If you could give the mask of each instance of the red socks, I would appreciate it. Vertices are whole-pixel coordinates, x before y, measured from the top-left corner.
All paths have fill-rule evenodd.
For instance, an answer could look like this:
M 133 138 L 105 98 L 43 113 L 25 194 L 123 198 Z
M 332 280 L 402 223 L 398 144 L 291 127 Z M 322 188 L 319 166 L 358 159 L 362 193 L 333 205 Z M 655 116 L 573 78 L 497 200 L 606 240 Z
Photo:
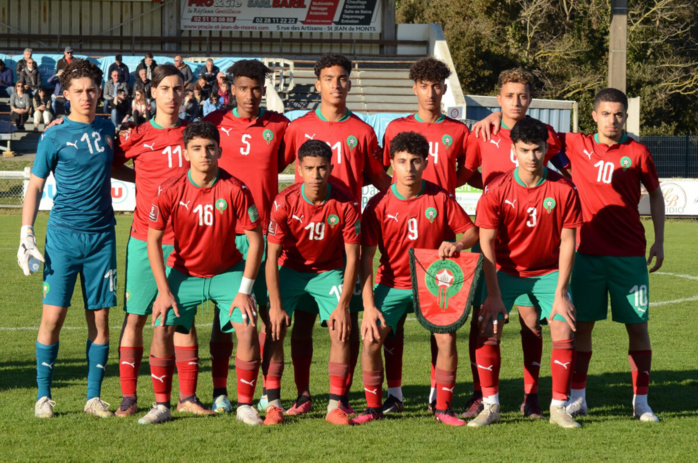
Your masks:
M 590 360 L 592 356 L 592 352 L 583 352 L 577 351 L 576 356 L 573 374 L 571 380 L 571 389 L 586 389 L 586 384 L 587 376 Z
M 363 371 L 363 381 L 366 399 L 368 408 L 380 409 L 382 406 L 382 394 L 383 370 L 379 370 L 377 371 Z
M 499 372 L 501 364 L 501 355 L 499 343 L 493 338 L 480 338 L 479 346 L 476 350 L 476 362 L 480 379 L 482 392 L 484 397 L 489 397 L 498 394 L 499 380 Z
M 534 331 L 525 328 L 521 330 L 521 340 L 524 362 L 524 394 L 538 393 L 538 388 L 540 367 L 542 355 L 543 342 L 540 330 Z
M 383 347 L 385 359 L 385 375 L 387 382 L 388 388 L 396 388 L 401 386 L 403 367 L 404 337 L 404 333 L 400 333 L 392 337 L 388 337 L 385 342 Z
M 329 391 L 330 397 L 335 396 L 339 398 L 343 397 L 346 393 L 348 389 L 346 384 L 350 369 L 350 365 L 341 363 L 329 362 L 328 368 L 330 381 L 330 389 Z
M 260 360 L 245 361 L 235 357 L 235 363 L 237 378 L 237 386 L 238 404 L 242 404 L 251 405 L 253 401 L 257 377 L 259 372 Z
M 448 371 L 435 368 L 435 376 L 437 392 L 436 399 L 436 410 L 441 411 L 446 411 L 450 409 L 454 392 L 456 381 L 456 370 Z
M 646 350 L 644 351 L 629 351 L 628 355 L 632 373 L 633 391 L 634 395 L 647 395 L 648 391 L 650 377 L 652 350 Z
M 551 362 L 552 388 L 552 400 L 568 400 L 569 387 L 574 367 L 574 359 L 575 355 L 574 346 L 574 339 L 566 339 L 568 340 L 553 341 L 552 345 Z
M 136 397 L 137 393 L 137 386 L 138 374 L 142 359 L 143 351 L 143 347 L 119 347 L 119 369 L 121 390 L 124 397 L 128 396 L 132 397 Z
M 214 389 L 225 389 L 227 385 L 230 358 L 233 351 L 233 343 L 223 342 L 210 342 L 209 346 L 211 359 L 211 371 Z
M 311 362 L 312 364 L 313 347 L 312 340 L 300 340 L 291 338 L 291 355 L 294 368 L 294 378 L 299 396 L 302 392 L 309 390 L 310 372 Z
M 179 380 L 180 397 L 180 401 L 195 395 L 197 386 L 199 366 L 198 351 L 198 346 L 193 346 L 181 347 L 175 346 L 175 356 Z
M 157 403 L 169 404 L 171 399 L 172 381 L 175 365 L 175 360 L 174 356 L 162 358 L 156 358 L 151 355 L 150 358 L 150 365 L 151 375 L 155 397 Z

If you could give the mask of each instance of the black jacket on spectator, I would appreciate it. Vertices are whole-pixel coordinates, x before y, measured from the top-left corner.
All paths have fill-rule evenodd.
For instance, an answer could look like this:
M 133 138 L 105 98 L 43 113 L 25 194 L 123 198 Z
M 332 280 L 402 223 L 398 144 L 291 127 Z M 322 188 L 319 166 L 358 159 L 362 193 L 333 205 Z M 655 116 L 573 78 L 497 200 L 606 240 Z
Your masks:
M 26 66 L 18 77 L 18 81 L 25 85 L 29 86 L 30 88 L 35 89 L 41 86 L 41 76 L 37 66 L 30 70 Z
M 157 65 L 156 61 L 154 59 L 149 67 L 146 63 L 144 57 L 138 65 L 135 72 L 136 80 L 136 81 L 140 80 L 138 78 L 138 74 L 141 69 L 146 69 L 146 77 L 147 77 L 149 81 L 152 77 L 152 72 Z
M 116 62 L 111 64 L 106 75 L 107 79 L 111 76 L 113 71 L 116 70 L 119 74 L 119 83 L 129 83 L 130 78 L 128 66 L 122 62 L 119 66 Z

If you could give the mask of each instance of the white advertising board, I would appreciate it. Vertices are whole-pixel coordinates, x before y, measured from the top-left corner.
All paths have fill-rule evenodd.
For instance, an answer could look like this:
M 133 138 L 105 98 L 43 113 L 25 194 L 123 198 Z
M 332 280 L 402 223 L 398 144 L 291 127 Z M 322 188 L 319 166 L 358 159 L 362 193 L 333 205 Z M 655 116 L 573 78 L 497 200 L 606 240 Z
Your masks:
M 111 186 L 112 206 L 115 211 L 134 211 L 136 206 L 135 191 L 135 184 L 112 179 Z M 56 193 L 56 182 L 52 173 L 46 180 L 43 193 L 39 207 L 40 210 L 51 210 Z M 24 181 L 24 191 L 26 192 L 28 181 Z
M 665 203 L 665 212 L 666 216 L 681 216 L 694 217 L 698 216 L 698 179 L 682 179 L 660 179 L 660 184 Z M 642 197 L 639 206 L 639 211 L 641 215 L 650 215 L 649 197 L 646 190 L 642 187 Z

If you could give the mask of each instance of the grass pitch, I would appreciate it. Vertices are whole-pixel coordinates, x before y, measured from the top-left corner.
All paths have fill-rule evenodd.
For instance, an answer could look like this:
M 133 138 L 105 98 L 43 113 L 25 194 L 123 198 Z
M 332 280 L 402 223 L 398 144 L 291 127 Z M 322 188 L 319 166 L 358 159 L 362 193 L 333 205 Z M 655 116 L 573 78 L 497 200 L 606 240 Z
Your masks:
M 404 370 L 405 413 L 357 428 L 336 428 L 324 422 L 328 385 L 327 369 L 329 341 L 326 331 L 318 326 L 315 331 L 315 353 L 311 381 L 315 409 L 309 416 L 288 418 L 285 425 L 272 428 L 245 426 L 230 415 L 210 418 L 185 416 L 174 412 L 175 421 L 161 426 L 139 426 L 136 422 L 147 410 L 154 397 L 146 358 L 141 367 L 138 389 L 140 412 L 136 418 L 102 420 L 82 413 L 86 394 L 85 325 L 79 288 L 62 332 L 53 390 L 58 416 L 51 420 L 39 420 L 32 416 L 36 393 L 34 345 L 41 314 L 41 276 L 24 277 L 16 265 L 16 252 L 21 218 L 18 212 L 0 212 L 0 274 L 2 278 L 0 336 L 0 460 L 121 461 L 125 460 L 234 461 L 467 461 L 695 461 L 698 448 L 698 346 L 693 315 L 698 307 L 698 250 L 693 239 L 698 229 L 696 221 L 667 222 L 665 251 L 667 259 L 659 273 L 651 276 L 651 332 L 653 343 L 653 367 L 649 402 L 662 421 L 656 425 L 632 420 L 630 372 L 627 357 L 627 338 L 623 326 L 608 321 L 597 324 L 594 340 L 595 346 L 588 382 L 589 417 L 581 418 L 581 430 L 561 430 L 544 421 L 532 422 L 517 414 L 522 396 L 522 357 L 517 316 L 513 313 L 502 340 L 503 362 L 501 376 L 502 423 L 482 429 L 452 428 L 438 424 L 425 412 L 429 381 L 428 333 L 414 319 L 407 322 Z M 101 397 L 117 408 L 120 398 L 116 347 L 123 314 L 120 307 L 111 310 L 111 353 Z M 198 392 L 204 403 L 210 404 L 212 388 L 208 344 L 212 311 L 198 314 L 201 364 Z M 467 328 L 460 331 L 461 366 L 453 405 L 461 410 L 471 390 L 466 344 Z M 119 292 L 121 302 L 125 249 L 131 216 L 117 216 Z M 546 336 L 540 390 L 541 404 L 546 410 L 551 388 L 549 369 L 550 340 Z M 284 405 L 289 407 L 295 395 L 289 348 L 282 392 Z M 351 396 L 353 407 L 359 411 L 364 405 L 359 364 Z M 42 213 L 37 220 L 38 241 L 43 245 L 47 215 Z M 234 369 L 229 378 L 230 392 L 234 397 Z M 644 221 L 651 242 L 652 222 Z M 146 346 L 153 330 L 146 328 Z

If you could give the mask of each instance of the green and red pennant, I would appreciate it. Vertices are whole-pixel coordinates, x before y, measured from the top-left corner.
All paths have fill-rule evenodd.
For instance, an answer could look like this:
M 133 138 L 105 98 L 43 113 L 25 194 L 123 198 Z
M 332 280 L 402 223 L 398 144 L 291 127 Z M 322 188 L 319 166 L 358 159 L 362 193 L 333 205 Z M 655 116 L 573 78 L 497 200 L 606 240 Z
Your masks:
M 409 252 L 412 283 L 414 310 L 418 320 L 426 329 L 433 333 L 447 333 L 456 331 L 465 323 L 469 315 L 473 297 L 479 286 L 479 282 L 482 277 L 482 265 L 483 259 L 481 253 L 460 252 L 457 257 L 442 259 L 438 256 L 438 250 L 428 249 L 418 249 L 410 248 Z

